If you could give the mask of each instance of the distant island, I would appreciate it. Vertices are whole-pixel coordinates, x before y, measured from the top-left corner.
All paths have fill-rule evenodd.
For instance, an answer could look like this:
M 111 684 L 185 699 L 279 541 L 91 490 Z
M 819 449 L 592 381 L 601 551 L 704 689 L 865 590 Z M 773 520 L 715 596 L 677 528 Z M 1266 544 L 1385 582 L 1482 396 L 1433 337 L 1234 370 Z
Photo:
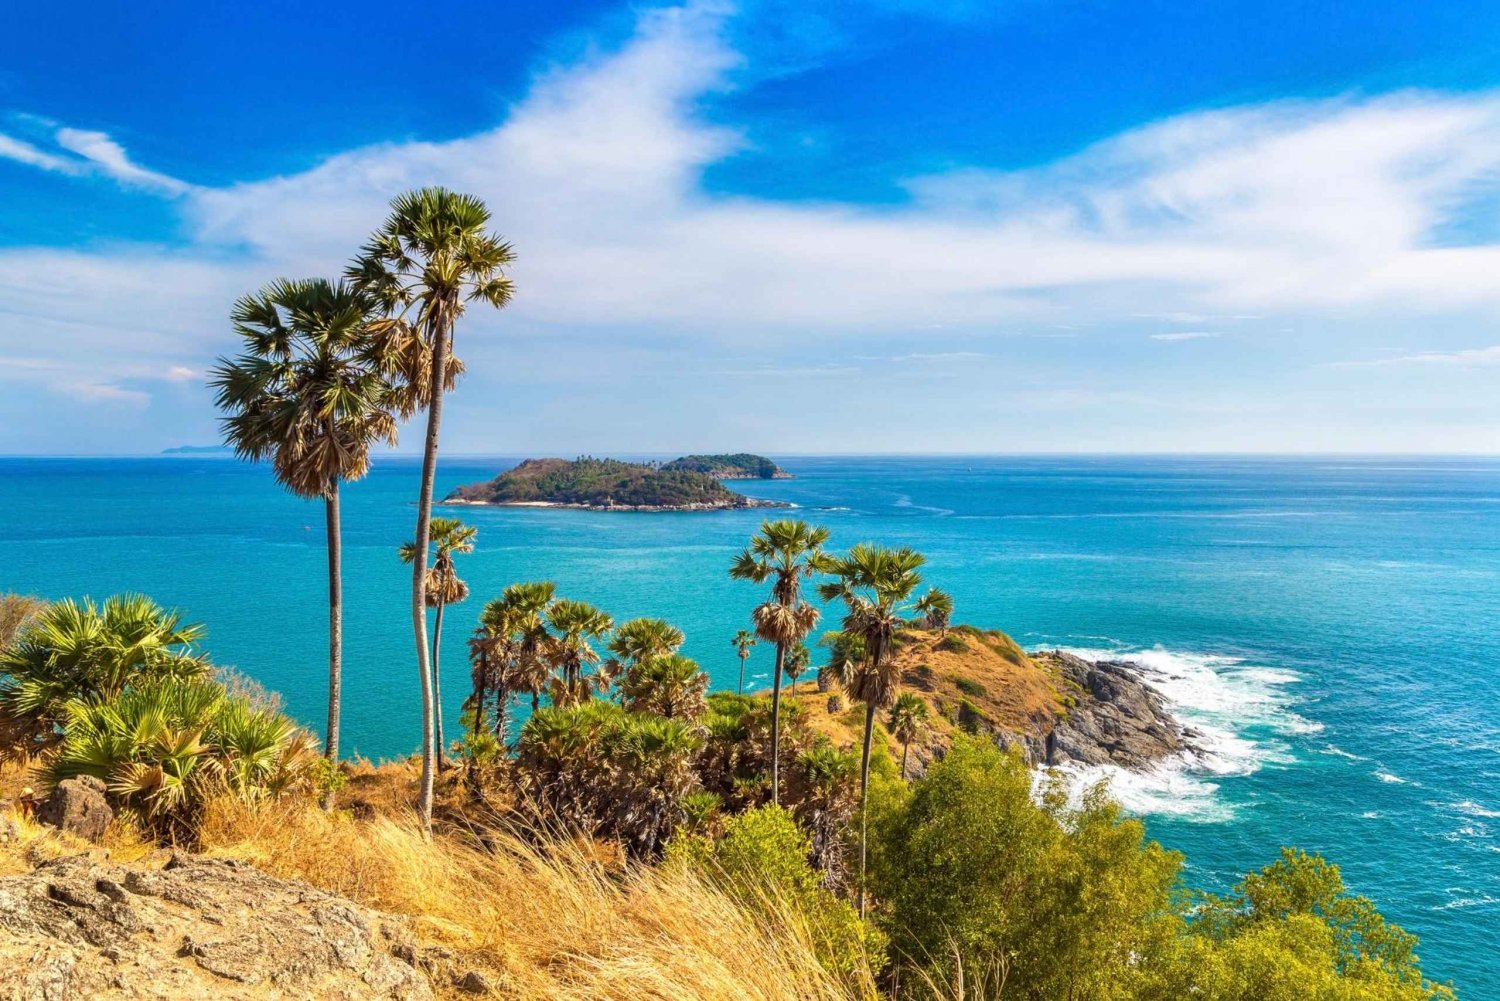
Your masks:
M 184 455 L 191 454 L 198 455 L 221 454 L 233 454 L 233 449 L 225 445 L 184 445 L 163 449 L 160 454 L 165 455 Z
M 690 455 L 670 461 L 659 468 L 664 471 L 688 471 L 706 474 L 720 480 L 753 479 L 791 479 L 792 475 L 764 456 L 747 453 Z
M 789 506 L 781 503 L 747 497 L 725 487 L 717 476 L 696 468 L 700 462 L 720 470 L 755 470 L 755 478 L 762 478 L 759 471 L 770 466 L 772 478 L 780 470 L 769 460 L 751 455 L 688 456 L 663 465 L 584 457 L 569 461 L 561 458 L 528 459 L 490 481 L 458 487 L 444 498 L 443 504 L 556 507 L 612 511 L 696 511 Z

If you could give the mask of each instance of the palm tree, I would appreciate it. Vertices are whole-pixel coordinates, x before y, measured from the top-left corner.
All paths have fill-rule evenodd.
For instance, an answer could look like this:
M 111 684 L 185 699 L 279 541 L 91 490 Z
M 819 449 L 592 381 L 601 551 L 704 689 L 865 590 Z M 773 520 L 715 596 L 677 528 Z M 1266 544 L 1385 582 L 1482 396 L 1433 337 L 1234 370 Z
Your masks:
M 510 585 L 504 589 L 501 600 L 507 607 L 516 646 L 511 671 L 510 684 L 517 693 L 526 692 L 530 694 L 533 714 L 540 708 L 540 697 L 551 675 L 550 652 L 552 638 L 548 632 L 549 614 L 554 601 L 555 585 L 551 582 L 530 582 Z
M 296 281 L 280 280 L 235 303 L 231 316 L 245 351 L 233 360 L 221 359 L 209 378 L 219 408 L 229 414 L 221 421 L 225 438 L 238 456 L 254 461 L 270 458 L 275 478 L 294 494 L 306 498 L 321 497 L 325 504 L 329 607 L 329 690 L 325 754 L 331 765 L 338 761 L 341 702 L 342 610 L 340 483 L 360 479 L 369 469 L 371 445 L 379 441 L 395 444 L 397 432 L 391 391 L 384 376 L 370 327 L 375 311 L 370 299 L 346 283 L 316 279 Z
M 741 629 L 734 636 L 731 641 L 737 653 L 740 664 L 738 693 L 743 695 L 744 685 L 745 668 L 751 649 L 757 642 L 754 636 L 750 631 Z
M 706 695 L 708 679 L 695 660 L 676 654 L 655 656 L 635 667 L 626 677 L 622 686 L 624 706 L 631 712 L 654 714 L 668 719 L 695 720 L 707 710 Z
M 731 578 L 761 583 L 772 580 L 771 598 L 754 609 L 752 619 L 756 634 L 776 646 L 772 701 L 772 803 L 779 803 L 780 781 L 779 731 L 781 681 L 788 649 L 803 640 L 817 624 L 819 611 L 801 600 L 801 585 L 803 580 L 827 569 L 831 561 L 822 549 L 829 536 L 827 529 L 809 526 L 801 520 L 783 519 L 763 523 L 759 534 L 753 537 L 747 549 L 735 558 L 729 572 Z
M 460 603 L 470 595 L 468 585 L 457 575 L 453 559 L 454 554 L 472 552 L 478 529 L 453 518 L 433 518 L 430 524 L 431 546 L 435 551 L 433 562 L 429 570 L 426 591 L 426 603 L 436 611 L 431 646 L 430 668 L 434 699 L 437 710 L 434 720 L 434 735 L 438 751 L 438 766 L 442 768 L 444 743 L 440 678 L 440 650 L 444 612 L 447 605 Z M 414 543 L 408 542 L 400 547 L 399 554 L 402 562 L 410 564 L 416 559 L 417 551 Z
M 610 678 L 627 679 L 630 673 L 653 659 L 675 654 L 685 640 L 683 632 L 662 619 L 636 618 L 621 624 L 606 647 L 614 655 L 606 666 Z M 625 699 L 622 685 L 622 705 Z
M 901 765 L 901 775 L 903 779 L 907 778 L 907 761 L 910 744 L 919 737 L 928 725 L 930 714 L 928 703 L 914 693 L 907 692 L 900 695 L 892 707 L 887 723 L 895 739 L 902 744 L 903 750 Z
M 811 658 L 811 653 L 805 642 L 798 642 L 787 657 L 784 670 L 787 677 L 791 681 L 792 692 L 795 696 L 797 679 L 806 671 L 810 664 Z
M 818 593 L 826 600 L 842 599 L 848 608 L 841 629 L 846 636 L 859 636 L 864 648 L 864 657 L 854 663 L 844 686 L 851 696 L 866 705 L 860 776 L 861 813 L 860 862 L 857 902 L 860 915 L 864 915 L 867 836 L 867 797 L 871 743 L 876 711 L 894 703 L 898 678 L 890 657 L 896 632 L 901 626 L 907 602 L 922 580 L 918 571 L 925 561 L 922 555 L 909 548 L 891 549 L 861 542 L 834 563 L 833 572 L 837 579 L 821 586 Z
M 554 676 L 550 691 L 553 705 L 564 706 L 577 705 L 589 699 L 596 689 L 603 690 L 608 684 L 608 678 L 597 673 L 592 679 L 583 676 L 583 668 L 600 662 L 600 656 L 593 648 L 590 641 L 601 639 L 612 628 L 613 620 L 608 614 L 584 602 L 559 598 L 547 610 L 547 621 L 555 633 L 550 639 L 548 654 Z
M 421 559 L 414 561 L 411 613 L 423 703 L 422 776 L 418 807 L 423 830 L 430 833 L 436 759 L 435 696 L 429 672 L 426 615 L 427 556 L 443 397 L 453 386 L 463 367 L 453 353 L 455 323 L 471 301 L 502 309 L 512 298 L 513 285 L 505 270 L 515 259 L 510 245 L 486 232 L 491 213 L 479 198 L 429 186 L 395 198 L 389 218 L 371 238 L 346 273 L 358 289 L 374 297 L 386 311 L 387 321 L 381 328 L 389 372 L 400 389 L 400 406 L 403 417 L 425 409 L 427 420 L 414 546 Z
M 913 606 L 913 611 L 922 617 L 923 624 L 930 629 L 939 629 L 940 637 L 945 637 L 951 620 L 954 607 L 953 598 L 947 593 L 935 587 L 930 589 Z
M 178 612 L 165 610 L 143 595 L 127 594 L 107 598 L 100 607 L 86 599 L 81 605 L 69 599 L 47 606 L 24 626 L 14 642 L 0 653 L 0 758 L 15 756 L 29 760 L 54 749 L 63 738 L 68 703 L 78 700 L 93 702 L 111 699 L 138 685 L 161 681 L 188 681 L 206 676 L 210 666 L 195 646 L 204 634 L 201 625 L 183 623 Z

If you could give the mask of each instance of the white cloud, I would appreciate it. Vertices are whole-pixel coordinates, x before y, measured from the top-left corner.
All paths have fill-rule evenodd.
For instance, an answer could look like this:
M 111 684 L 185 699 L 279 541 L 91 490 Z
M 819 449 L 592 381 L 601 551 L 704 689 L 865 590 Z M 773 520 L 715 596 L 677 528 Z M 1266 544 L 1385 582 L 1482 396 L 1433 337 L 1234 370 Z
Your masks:
M 0 158 L 8 159 L 45 170 L 62 173 L 75 174 L 80 172 L 80 167 L 75 161 L 49 153 L 28 142 L 0 133 Z
M 169 195 L 180 195 L 190 190 L 191 186 L 180 180 L 143 168 L 132 162 L 122 147 L 103 132 L 63 128 L 56 133 L 57 144 L 88 161 L 104 173 L 122 183 L 156 190 Z
M 1346 366 L 1360 367 L 1402 365 L 1430 365 L 1460 367 L 1477 367 L 1500 366 L 1500 345 L 1494 346 L 1445 352 L 1424 352 L 1384 359 L 1340 363 Z
M 1179 341 L 1187 341 L 1218 338 L 1220 334 L 1216 332 L 1200 331 L 1175 331 L 1153 334 L 1149 336 L 1153 340 L 1174 342 Z

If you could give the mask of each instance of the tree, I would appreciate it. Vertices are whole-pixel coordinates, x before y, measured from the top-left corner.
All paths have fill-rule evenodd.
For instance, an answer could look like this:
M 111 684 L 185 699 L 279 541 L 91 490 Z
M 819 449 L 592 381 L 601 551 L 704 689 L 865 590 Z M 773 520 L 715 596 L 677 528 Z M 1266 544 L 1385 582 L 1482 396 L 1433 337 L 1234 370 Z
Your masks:
M 611 680 L 618 679 L 624 684 L 630 673 L 653 659 L 676 653 L 685 639 L 683 632 L 662 619 L 638 618 L 622 622 L 606 647 L 613 656 L 604 666 Z M 622 688 L 622 704 L 625 699 Z
M 457 575 L 453 558 L 455 554 L 472 552 L 478 529 L 453 518 L 433 518 L 430 523 L 431 547 L 435 551 L 425 590 L 427 604 L 436 610 L 431 646 L 430 670 L 435 704 L 434 733 L 441 768 L 444 748 L 440 675 L 440 648 L 445 607 L 465 600 L 469 594 L 468 585 Z M 411 565 L 418 555 L 414 543 L 408 542 L 400 547 L 399 554 L 402 561 Z
M 930 710 L 927 702 L 915 694 L 910 692 L 899 695 L 892 707 L 887 724 L 893 736 L 902 745 L 901 774 L 902 779 L 907 778 L 907 761 L 910 744 L 917 739 L 927 727 L 930 716 Z
M 788 650 L 809 635 L 819 619 L 819 610 L 801 599 L 801 582 L 830 567 L 830 558 L 822 549 L 829 536 L 827 529 L 809 526 L 801 520 L 783 519 L 765 522 L 747 548 L 735 558 L 729 571 L 731 578 L 762 584 L 770 579 L 772 586 L 770 598 L 753 610 L 752 619 L 756 635 L 776 645 L 776 657 L 773 672 L 771 753 L 772 803 L 778 803 L 780 790 L 780 718 L 781 682 Z
M 623 704 L 631 712 L 653 714 L 669 719 L 695 721 L 705 713 L 708 677 L 694 660 L 677 654 L 668 654 L 654 657 L 635 667 L 626 675 L 622 686 Z
M 425 409 L 427 418 L 414 547 L 422 559 L 414 561 L 411 614 L 423 705 L 422 772 L 418 809 L 423 831 L 430 833 L 436 760 L 435 701 L 428 661 L 426 596 L 429 532 L 444 392 L 452 389 L 463 367 L 454 354 L 454 326 L 470 301 L 502 309 L 511 299 L 514 285 L 505 270 L 515 259 L 510 245 L 485 231 L 491 216 L 481 199 L 429 186 L 397 197 L 385 224 L 374 233 L 346 274 L 359 290 L 379 301 L 388 318 L 380 328 L 388 371 L 399 390 L 399 406 L 404 417 Z
M 731 641 L 736 651 L 740 664 L 738 693 L 743 695 L 746 663 L 750 655 L 751 649 L 757 642 L 754 636 L 749 630 L 740 629 L 734 636 Z
M 73 700 L 96 701 L 111 699 L 132 687 L 161 680 L 189 680 L 205 676 L 210 668 L 196 647 L 203 634 L 202 626 L 183 623 L 178 612 L 165 610 L 143 595 L 125 594 L 106 599 L 100 607 L 86 599 L 80 605 L 69 598 L 46 607 L 24 626 L 15 642 L 0 654 L 0 757 L 34 758 L 53 749 L 62 741 L 68 705 Z
M 936 588 L 930 588 L 913 606 L 913 610 L 920 616 L 926 628 L 939 630 L 940 638 L 945 636 L 951 621 L 954 606 L 952 597 L 948 593 Z
M 315 279 L 295 281 L 279 280 L 236 302 L 230 315 L 244 352 L 233 360 L 221 358 L 209 378 L 219 408 L 229 414 L 221 420 L 224 437 L 239 457 L 255 461 L 270 459 L 275 478 L 300 498 L 322 498 L 325 505 L 329 608 L 329 688 L 325 750 L 330 766 L 338 762 L 340 727 L 342 658 L 342 604 L 340 483 L 362 478 L 369 469 L 371 446 L 378 442 L 395 443 L 397 432 L 393 398 L 370 327 L 376 311 L 371 299 L 347 283 Z
M 852 697 L 866 705 L 860 776 L 861 820 L 858 908 L 862 916 L 865 912 L 865 876 L 867 849 L 869 763 L 876 712 L 894 703 L 898 679 L 891 656 L 895 632 L 900 628 L 908 599 L 922 581 L 919 572 L 925 557 L 909 548 L 892 549 L 862 542 L 834 562 L 831 569 L 836 579 L 819 587 L 820 595 L 826 600 L 843 600 L 848 608 L 842 624 L 842 633 L 860 638 L 865 656 L 852 664 L 853 670 L 843 685 Z
M 796 694 L 796 685 L 798 678 L 810 667 L 811 657 L 811 652 L 806 643 L 798 641 L 786 659 L 784 670 L 787 678 L 791 683 L 792 694 Z
M 608 633 L 613 624 L 612 618 L 606 613 L 584 602 L 567 599 L 556 599 L 547 610 L 547 620 L 554 633 L 548 639 L 547 655 L 552 673 L 550 693 L 553 704 L 559 706 L 577 705 L 590 699 L 596 691 L 607 690 L 608 678 L 598 672 L 592 677 L 585 677 L 583 671 L 585 667 L 599 663 L 600 657 L 590 644 Z

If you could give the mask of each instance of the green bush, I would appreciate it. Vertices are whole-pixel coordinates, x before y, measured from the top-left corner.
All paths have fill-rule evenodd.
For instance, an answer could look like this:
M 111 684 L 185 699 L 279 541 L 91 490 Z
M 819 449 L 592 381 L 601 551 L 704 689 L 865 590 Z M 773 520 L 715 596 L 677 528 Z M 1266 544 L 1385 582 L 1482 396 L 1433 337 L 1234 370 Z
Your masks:
M 968 644 L 962 636 L 956 633 L 951 633 L 939 641 L 936 646 L 936 649 L 948 652 L 963 652 L 968 650 Z
M 953 675 L 952 680 L 959 691 L 968 696 L 975 697 L 983 696 L 986 690 L 983 685 L 971 678 L 960 675 Z
M 699 837 L 674 840 L 667 853 L 669 863 L 690 865 L 747 906 L 767 910 L 789 905 L 803 918 L 821 961 L 829 970 L 848 975 L 867 966 L 877 972 L 884 964 L 885 937 L 873 926 L 862 921 L 848 902 L 823 887 L 820 873 L 810 864 L 811 840 L 787 810 L 769 805 L 746 811 L 725 821 L 721 838 L 715 840 Z

